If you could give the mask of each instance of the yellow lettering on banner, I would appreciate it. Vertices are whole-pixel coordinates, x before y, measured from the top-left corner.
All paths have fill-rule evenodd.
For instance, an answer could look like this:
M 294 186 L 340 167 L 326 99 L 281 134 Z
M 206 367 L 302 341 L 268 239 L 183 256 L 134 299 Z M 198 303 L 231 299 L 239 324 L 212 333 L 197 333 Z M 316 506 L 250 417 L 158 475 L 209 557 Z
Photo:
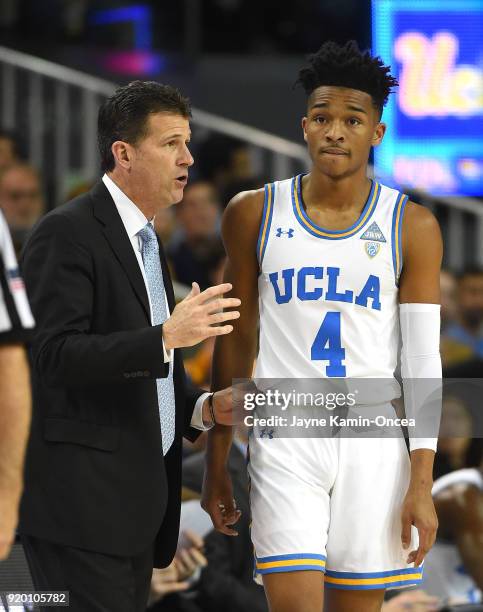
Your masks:
M 470 66 L 461 66 L 455 75 L 453 82 L 453 88 L 451 92 L 452 97 L 451 104 L 457 108 L 461 108 L 469 114 L 475 109 L 479 109 L 481 114 L 483 110 L 483 76 L 476 71 Z
M 399 90 L 398 94 L 400 107 L 402 112 L 410 116 L 422 116 L 425 103 L 424 83 L 425 79 L 425 58 L 427 55 L 427 38 L 420 34 L 416 33 L 408 33 L 399 37 L 395 43 L 395 56 L 402 64 L 401 73 L 399 79 Z
M 426 61 L 427 74 L 426 75 L 426 82 L 429 88 L 427 103 L 429 114 L 440 116 L 448 114 L 448 100 L 451 94 L 451 81 L 452 73 L 454 69 L 458 52 L 458 42 L 455 37 L 446 33 L 439 33 L 433 37 L 433 42 L 428 40 L 428 55 Z
M 412 117 L 455 115 L 466 116 L 483 112 L 483 74 L 476 66 L 466 65 L 456 66 L 459 44 L 457 37 L 449 32 L 439 32 L 431 39 L 417 32 L 406 32 L 395 41 L 395 57 L 401 64 L 400 85 L 398 98 L 401 111 L 405 114 Z

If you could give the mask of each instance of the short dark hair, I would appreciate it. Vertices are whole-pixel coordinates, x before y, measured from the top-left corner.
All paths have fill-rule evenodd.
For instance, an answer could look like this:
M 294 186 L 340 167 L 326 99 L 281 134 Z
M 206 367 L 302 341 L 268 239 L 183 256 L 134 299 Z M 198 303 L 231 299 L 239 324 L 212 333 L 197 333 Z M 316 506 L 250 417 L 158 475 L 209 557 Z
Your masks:
M 247 143 L 238 139 L 220 134 L 213 134 L 203 141 L 198 149 L 197 164 L 198 172 L 202 178 L 211 181 L 215 179 L 218 171 L 229 169 L 232 163 L 233 154 L 240 149 L 247 148 Z
M 380 57 L 372 57 L 369 51 L 361 52 L 356 41 L 349 41 L 343 46 L 329 40 L 323 44 L 318 51 L 307 58 L 308 66 L 301 69 L 296 84 L 302 85 L 308 97 L 314 90 L 321 86 L 337 86 L 360 90 L 369 94 L 372 98 L 374 105 L 379 111 L 380 116 L 392 89 L 398 86 L 397 79 L 390 74 L 390 67 L 385 65 Z
M 18 133 L 14 130 L 0 127 L 0 140 L 6 140 L 10 142 L 14 156 L 21 159 L 25 158 L 23 150 L 22 141 Z
M 161 112 L 178 114 L 188 118 L 192 117 L 189 99 L 183 96 L 176 88 L 153 81 L 144 81 L 136 80 L 123 87 L 118 88 L 113 95 L 103 102 L 99 110 L 98 119 L 98 143 L 101 160 L 101 170 L 105 172 L 114 170 L 115 162 L 111 149 L 113 143 L 118 140 L 124 141 L 134 145 L 146 135 L 146 126 L 149 114 Z

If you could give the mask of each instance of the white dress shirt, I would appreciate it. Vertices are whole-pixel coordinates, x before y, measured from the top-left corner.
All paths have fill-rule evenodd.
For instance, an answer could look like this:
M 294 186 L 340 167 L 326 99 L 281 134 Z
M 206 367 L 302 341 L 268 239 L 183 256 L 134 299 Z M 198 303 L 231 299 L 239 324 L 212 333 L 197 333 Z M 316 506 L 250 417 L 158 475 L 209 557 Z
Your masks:
M 152 323 L 152 309 L 150 296 L 142 258 L 142 240 L 138 234 L 146 225 L 149 221 L 154 226 L 154 219 L 148 221 L 142 212 L 115 183 L 107 174 L 103 174 L 102 180 L 112 197 L 131 243 L 143 277 L 149 302 L 151 323 Z M 210 428 L 204 425 L 202 417 L 202 406 L 204 401 L 210 394 L 205 392 L 197 400 L 192 416 L 190 425 L 195 428 L 203 431 Z M 163 340 L 164 363 L 171 362 L 173 353 L 172 351 L 166 351 Z M 166 309 L 169 318 L 170 312 L 166 294 L 165 292 Z

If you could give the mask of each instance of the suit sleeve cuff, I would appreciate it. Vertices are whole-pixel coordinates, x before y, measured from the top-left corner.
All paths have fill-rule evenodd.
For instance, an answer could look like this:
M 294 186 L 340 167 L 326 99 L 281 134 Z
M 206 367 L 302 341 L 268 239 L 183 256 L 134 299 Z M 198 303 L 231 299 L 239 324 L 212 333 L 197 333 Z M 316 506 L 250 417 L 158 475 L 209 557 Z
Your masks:
M 204 426 L 202 415 L 202 409 L 204 401 L 212 394 L 207 392 L 199 396 L 195 404 L 190 424 L 190 426 L 194 428 L 202 431 L 206 431 L 211 429 L 212 425 L 208 426 Z

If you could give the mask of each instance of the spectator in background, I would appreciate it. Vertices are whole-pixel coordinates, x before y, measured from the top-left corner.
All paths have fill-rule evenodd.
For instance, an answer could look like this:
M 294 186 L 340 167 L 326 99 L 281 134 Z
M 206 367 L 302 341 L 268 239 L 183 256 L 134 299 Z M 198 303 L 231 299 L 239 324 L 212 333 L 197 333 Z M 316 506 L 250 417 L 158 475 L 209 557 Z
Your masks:
M 211 367 L 214 345 L 213 339 L 207 339 L 196 348 L 191 355 L 185 357 L 185 368 L 188 375 L 194 384 L 203 388 L 209 389 L 211 374 Z M 218 283 L 223 279 L 223 273 L 226 257 L 223 245 L 217 241 L 217 245 L 213 247 L 212 255 L 209 264 L 209 284 Z
M 152 575 L 149 598 L 148 597 L 147 609 L 151 610 L 156 608 L 159 610 L 162 601 L 168 595 L 189 589 L 188 583 L 179 579 L 176 565 L 174 559 L 169 566 L 165 568 L 155 568 Z
M 456 385 L 444 397 L 442 409 L 442 416 L 436 456 L 434 466 L 434 478 L 436 479 L 450 472 L 467 467 L 478 467 L 482 457 L 482 439 L 472 437 L 481 429 L 480 409 L 478 395 L 478 387 L 472 391 L 467 385 L 462 385 L 459 390 Z
M 205 181 L 199 181 L 187 184 L 182 202 L 178 205 L 176 213 L 181 233 L 178 240 L 174 241 L 168 249 L 168 256 L 174 276 L 180 282 L 190 286 L 195 280 L 203 291 L 210 285 L 210 277 L 213 267 L 218 261 L 217 253 L 219 252 L 221 241 L 219 230 L 221 207 L 218 195 L 213 185 Z
M 4 214 L 11 233 L 15 249 L 18 255 L 28 234 L 37 220 L 44 214 L 44 201 L 39 173 L 32 166 L 25 164 L 15 164 L 6 168 L 0 177 L 0 207 Z
M 483 378 L 483 359 L 476 357 L 472 359 L 446 368 L 442 371 L 445 378 Z
M 221 201 L 223 202 L 223 206 L 226 207 L 227 203 L 236 195 L 241 192 L 246 191 L 255 190 L 263 187 L 268 181 L 260 177 L 254 177 L 242 180 L 229 182 L 225 188 L 221 195 Z
M 187 599 L 174 595 L 188 590 L 192 585 L 198 581 L 202 568 L 206 567 L 207 561 L 202 552 L 204 544 L 203 539 L 193 531 L 182 531 L 178 541 L 178 547 L 175 557 L 169 566 L 161 569 L 157 568 L 153 570 L 147 609 L 151 612 L 203 612 L 191 600 L 191 596 Z
M 63 202 L 67 202 L 81 195 L 86 193 L 92 189 L 95 185 L 95 181 L 82 180 L 77 182 L 68 190 L 66 195 Z
M 202 179 L 213 183 L 222 197 L 222 203 L 225 207 L 232 195 L 239 192 L 242 184 L 242 190 L 251 189 L 264 184 L 251 184 L 255 177 L 251 159 L 249 145 L 243 141 L 220 135 L 215 135 L 208 138 L 200 145 L 197 158 L 199 175 Z M 227 197 L 230 192 L 231 196 Z
M 13 131 L 0 128 L 0 174 L 9 166 L 17 163 L 21 160 L 19 139 Z
M 480 449 L 480 464 L 473 467 L 463 465 L 461 469 L 450 473 L 436 480 L 432 491 L 439 523 L 438 535 L 435 544 L 426 557 L 423 587 L 429 594 L 437 596 L 449 605 L 482 603 L 483 585 L 483 463 L 481 463 L 481 449 L 483 440 L 477 439 Z
M 209 390 L 210 386 L 212 358 L 214 347 L 214 343 L 212 339 L 206 339 L 191 351 L 184 351 L 184 362 L 187 375 L 194 384 L 202 388 Z M 213 251 L 213 257 L 210 264 L 210 283 L 218 284 L 222 281 L 224 268 L 226 257 L 223 245 L 219 242 L 218 249 Z M 205 450 L 207 439 L 204 431 L 195 442 L 191 442 L 187 439 L 183 439 L 183 456 L 186 457 L 192 454 Z
M 442 269 L 440 275 L 441 305 L 441 332 L 444 333 L 448 326 L 456 321 L 457 315 L 457 282 L 454 274 L 446 269 Z
M 250 537 L 250 517 L 247 468 L 246 469 L 248 438 L 248 430 L 241 424 L 235 428 L 234 442 L 230 450 L 228 465 L 233 484 L 233 493 L 242 514 L 235 527 L 239 537 L 231 537 L 214 530 L 205 537 L 204 553 L 208 562 L 202 571 L 200 579 L 196 586 L 196 594 L 194 601 L 202 611 L 217 612 L 246 612 L 266 612 L 268 608 L 263 589 L 253 581 L 253 548 Z M 201 494 L 204 466 L 204 454 L 198 453 L 183 462 L 183 487 Z
M 441 354 L 444 367 L 456 365 L 475 358 L 483 359 L 483 269 L 476 267 L 466 269 L 458 280 L 457 287 L 458 315 L 455 322 L 447 326 L 442 335 L 441 342 Z
M 165 208 L 158 212 L 155 218 L 154 222 L 155 230 L 157 234 L 161 240 L 163 244 L 169 244 L 175 230 L 176 226 L 176 221 L 173 209 L 171 208 Z

